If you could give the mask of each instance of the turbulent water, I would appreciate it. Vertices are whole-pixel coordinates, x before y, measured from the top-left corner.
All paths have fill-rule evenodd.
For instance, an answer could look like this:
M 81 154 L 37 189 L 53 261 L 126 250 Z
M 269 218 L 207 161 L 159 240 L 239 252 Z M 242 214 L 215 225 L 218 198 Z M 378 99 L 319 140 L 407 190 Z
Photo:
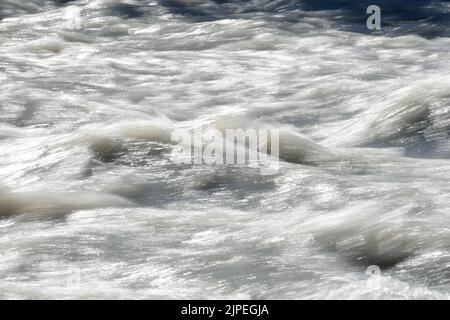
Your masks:
M 324 1 L 174 1 L 88 1 L 0 0 L 0 299 L 138 298 L 334 299 L 448 299 L 450 290 L 450 28 L 450 3 L 446 1 L 378 1 L 383 13 L 383 28 L 378 31 L 366 30 L 366 2 Z M 174 163 L 171 133 L 179 127 L 252 128 L 257 126 L 280 129 L 280 167 L 275 175 L 263 175 L 255 165 L 195 165 Z M 375 264 L 382 273 L 368 277 L 366 269 Z M 81 20 L 71 21 L 68 12 L 81 12 Z

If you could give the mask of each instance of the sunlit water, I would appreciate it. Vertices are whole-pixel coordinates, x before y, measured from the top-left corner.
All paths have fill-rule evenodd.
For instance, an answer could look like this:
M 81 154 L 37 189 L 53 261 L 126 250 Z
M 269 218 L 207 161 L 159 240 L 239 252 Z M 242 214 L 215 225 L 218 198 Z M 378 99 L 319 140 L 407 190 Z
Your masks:
M 449 2 L 423 1 L 396 13 L 396 7 L 387 7 L 384 30 L 369 32 L 365 27 L 365 5 L 339 7 L 316 1 L 86 1 L 0 0 L 0 226 L 0 298 L 74 298 L 93 299 L 104 298 L 387 299 L 448 298 L 450 286 L 450 77 Z M 276 175 L 265 176 L 253 165 L 182 165 L 172 162 L 171 131 L 204 126 L 222 129 L 268 127 L 281 130 L 280 168 Z M 366 269 L 373 264 L 381 267 L 381 275 L 367 276 Z M 77 8 L 81 10 L 81 21 L 67 19 Z

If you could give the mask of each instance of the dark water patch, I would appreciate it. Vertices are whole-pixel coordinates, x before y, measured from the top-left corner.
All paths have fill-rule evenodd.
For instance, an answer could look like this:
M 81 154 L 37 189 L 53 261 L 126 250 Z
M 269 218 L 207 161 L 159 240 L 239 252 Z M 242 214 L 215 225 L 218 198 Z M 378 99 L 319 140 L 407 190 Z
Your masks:
M 137 5 L 124 3 L 118 3 L 109 8 L 107 12 L 108 15 L 118 16 L 125 19 L 141 18 L 146 15 L 145 14 L 145 13 L 142 6 L 141 5 Z
M 394 35 L 416 34 L 427 38 L 431 38 L 439 36 L 449 36 L 450 16 L 450 10 L 443 7 L 450 2 L 447 0 L 435 1 L 437 0 L 419 0 L 403 1 L 399 0 L 357 1 L 345 1 L 333 0 L 329 1 L 321 0 L 302 0 L 302 9 L 308 11 L 319 11 L 324 10 L 339 11 L 339 14 L 331 18 L 337 22 L 338 27 L 350 31 L 366 33 L 372 33 L 366 26 L 367 15 L 366 10 L 369 6 L 375 4 L 379 6 L 381 10 L 382 20 L 382 30 L 373 32 L 377 34 Z
M 223 18 L 224 15 L 233 13 L 232 11 L 228 11 L 226 5 L 229 3 L 226 1 L 221 1 L 220 6 L 203 5 L 193 4 L 195 5 L 184 3 L 183 1 L 173 0 L 161 0 L 160 4 L 168 10 L 172 14 L 178 15 L 198 21 L 210 21 L 219 19 Z
M 376 1 L 370 0 L 354 1 L 332 0 L 297 0 L 291 1 L 287 0 L 271 1 L 266 0 L 246 1 L 233 0 L 229 1 L 222 0 L 208 1 L 197 3 L 189 3 L 179 0 L 161 0 L 160 5 L 166 8 L 169 12 L 198 21 L 235 18 L 255 18 L 281 22 L 281 26 L 285 23 L 298 23 L 306 16 L 324 17 L 334 22 L 334 27 L 342 30 L 370 34 L 382 34 L 390 36 L 398 36 L 408 34 L 416 34 L 428 38 L 450 35 L 450 10 L 444 7 L 450 3 L 450 0 L 413 0 L 409 1 L 393 0 L 380 0 Z M 382 29 L 377 31 L 371 31 L 366 26 L 368 15 L 366 11 L 369 6 L 376 4 L 381 8 L 382 16 Z
M 17 0 L 9 2 L 0 1 L 0 21 L 4 19 L 4 18 L 16 16 L 24 14 L 32 14 L 44 11 L 53 9 L 57 7 L 66 5 L 79 0 L 32 0 L 24 1 Z

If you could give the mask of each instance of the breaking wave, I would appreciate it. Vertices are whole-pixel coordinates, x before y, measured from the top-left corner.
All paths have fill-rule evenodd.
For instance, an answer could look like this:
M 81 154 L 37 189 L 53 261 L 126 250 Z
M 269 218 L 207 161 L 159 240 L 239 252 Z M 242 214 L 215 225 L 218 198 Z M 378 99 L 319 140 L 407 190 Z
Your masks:
M 2 0 L 0 4 L 0 280 L 0 298 L 341 298 L 385 299 L 448 298 L 449 278 L 450 143 L 449 18 L 449 1 L 378 1 L 383 10 L 383 30 L 369 31 L 365 26 L 367 1 L 225 1 L 201 0 L 121 1 L 117 0 L 31 1 Z M 178 128 L 192 132 L 199 127 L 224 132 L 228 129 L 265 129 L 279 132 L 279 165 L 277 173 L 265 176 L 251 163 L 232 165 L 177 163 L 172 160 L 177 144 L 172 135 Z M 82 274 L 81 286 L 67 285 L 65 276 L 76 269 Z M 380 266 L 381 276 L 368 278 L 365 272 L 370 265 Z M 68 8 L 80 13 L 79 27 L 67 16 Z M 255 151 L 272 154 L 272 140 Z

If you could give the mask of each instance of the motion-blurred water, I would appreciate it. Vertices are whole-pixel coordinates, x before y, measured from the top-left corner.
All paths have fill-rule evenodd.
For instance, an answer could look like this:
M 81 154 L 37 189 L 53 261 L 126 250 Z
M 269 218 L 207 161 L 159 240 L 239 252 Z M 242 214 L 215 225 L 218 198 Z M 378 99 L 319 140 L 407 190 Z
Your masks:
M 448 298 L 450 283 L 450 77 L 449 1 L 378 1 L 383 13 L 383 29 L 373 32 L 366 29 L 366 8 L 372 1 L 210 1 L 206 0 L 120 1 L 104 0 L 48 1 L 0 0 L 0 237 L 0 298 L 194 298 L 381 299 Z M 263 177 L 255 166 L 178 165 L 171 161 L 173 129 L 202 127 L 225 128 L 271 127 L 281 130 L 281 164 L 277 174 Z M 369 277 L 365 270 L 372 265 L 380 266 L 382 275 Z M 80 20 L 71 21 L 68 12 L 81 12 Z

